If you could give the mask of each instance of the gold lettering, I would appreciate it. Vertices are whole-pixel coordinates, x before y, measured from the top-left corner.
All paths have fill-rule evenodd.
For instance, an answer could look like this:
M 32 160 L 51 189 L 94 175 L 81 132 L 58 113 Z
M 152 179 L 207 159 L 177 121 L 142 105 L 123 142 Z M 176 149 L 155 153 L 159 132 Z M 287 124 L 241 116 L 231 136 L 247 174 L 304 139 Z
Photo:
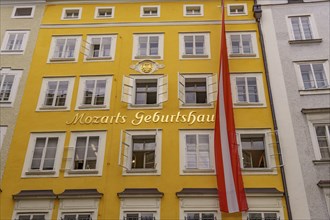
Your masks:
M 77 124 L 78 120 L 80 124 L 84 124 L 82 120 L 85 114 L 84 112 L 83 114 L 77 113 L 74 117 L 71 122 L 68 122 L 67 120 L 66 124 L 68 125 L 75 124 L 73 125 Z
M 141 122 L 143 121 L 143 116 L 144 112 L 140 112 L 142 111 L 138 112 L 135 114 L 135 119 L 134 119 L 130 122 L 134 125 L 138 125 L 142 123 Z
M 121 119 L 120 123 L 122 123 L 120 124 L 126 123 L 127 116 L 122 116 Z
M 156 123 L 160 120 L 160 115 L 159 117 L 160 111 L 159 113 L 158 111 L 154 113 L 152 119 L 153 122 Z
M 169 115 L 161 115 L 161 122 L 168 122 Z
M 90 124 L 92 121 L 93 120 L 92 116 L 87 116 L 87 118 L 86 116 L 84 120 L 85 124 Z
M 107 124 L 109 119 L 109 116 L 102 116 L 100 120 L 101 123 L 103 124 Z
M 214 113 L 213 115 L 207 115 L 207 122 L 214 122 Z M 211 116 L 211 118 L 209 117 Z
M 189 125 L 192 125 L 196 120 L 196 116 L 193 114 L 197 112 L 193 111 L 191 111 L 188 116 L 188 121 Z
M 152 115 L 151 117 L 151 115 L 147 115 L 144 117 L 144 121 L 147 123 L 151 122 Z
M 204 122 L 205 120 L 205 115 L 203 114 L 201 114 L 197 116 L 197 122 Z

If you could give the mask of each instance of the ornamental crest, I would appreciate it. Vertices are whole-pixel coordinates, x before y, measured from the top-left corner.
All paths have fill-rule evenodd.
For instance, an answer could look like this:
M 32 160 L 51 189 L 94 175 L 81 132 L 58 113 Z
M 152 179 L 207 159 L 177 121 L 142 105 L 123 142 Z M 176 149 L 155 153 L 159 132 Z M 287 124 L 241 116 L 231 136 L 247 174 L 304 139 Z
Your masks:
M 130 68 L 139 72 L 143 74 L 151 74 L 159 69 L 165 68 L 163 64 L 160 64 L 151 60 L 143 60 L 141 61 L 140 61 L 135 64 L 130 66 Z

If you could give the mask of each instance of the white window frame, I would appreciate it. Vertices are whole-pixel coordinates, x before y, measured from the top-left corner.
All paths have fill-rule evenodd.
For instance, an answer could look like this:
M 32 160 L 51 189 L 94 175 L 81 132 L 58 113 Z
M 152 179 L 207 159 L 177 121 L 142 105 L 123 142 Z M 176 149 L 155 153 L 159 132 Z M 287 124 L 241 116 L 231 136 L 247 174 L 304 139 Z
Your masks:
M 299 91 L 300 95 L 304 95 L 323 94 L 329 94 L 330 92 L 330 83 L 329 66 L 329 62 L 328 60 L 324 61 L 320 60 L 321 61 L 314 60 L 316 61 L 304 61 L 294 62 L 294 66 L 297 76 Z M 305 89 L 305 87 L 303 81 L 300 65 L 304 65 L 302 64 L 310 64 L 308 65 L 317 64 L 323 64 L 323 68 L 326 79 L 327 84 L 329 84 L 326 87 L 316 88 Z M 315 83 L 315 76 L 314 71 L 312 68 L 313 74 L 313 78 Z
M 106 109 L 110 109 L 110 101 L 112 85 L 112 76 L 110 75 L 106 75 L 102 76 L 81 76 L 80 79 L 76 104 L 75 110 L 87 110 Z M 104 80 L 106 81 L 105 90 L 104 104 L 102 105 L 88 104 L 83 104 L 84 95 L 85 87 L 85 82 L 88 80 L 94 80 L 95 82 L 100 80 Z M 92 103 L 95 100 L 96 84 L 93 91 Z
M 82 12 L 82 8 L 80 7 L 76 8 L 63 8 L 62 13 L 61 20 L 77 20 L 81 19 Z M 67 17 L 66 15 L 67 11 L 71 11 L 69 10 L 78 10 L 78 17 Z
M 124 102 L 128 103 L 128 108 L 131 109 L 158 109 L 162 108 L 162 103 L 168 100 L 168 76 L 166 75 L 131 75 L 129 76 L 123 76 L 123 80 L 122 91 L 121 101 Z M 157 100 L 155 104 L 135 104 L 136 94 L 136 82 L 140 80 L 157 80 Z
M 3 40 L 1 47 L 1 54 L 23 54 L 26 48 L 30 32 L 31 31 L 25 30 L 9 30 L 5 32 Z M 16 34 L 15 41 L 15 43 L 17 43 L 16 40 L 17 34 L 23 34 L 23 40 L 22 38 L 21 48 L 17 50 L 15 49 L 6 49 L 6 48 L 8 44 L 10 34 Z
M 223 219 L 222 218 L 221 213 L 219 210 L 219 201 L 217 197 L 205 196 L 194 197 L 192 196 L 186 196 L 188 197 L 180 198 L 179 206 L 180 218 L 181 219 L 185 219 L 186 213 L 191 212 L 199 212 L 214 213 L 216 218 L 214 219 L 219 220 Z
M 248 15 L 247 8 L 247 4 L 245 3 L 242 3 L 238 4 L 228 4 L 227 7 L 227 15 L 230 16 L 239 16 Z M 231 7 L 239 7 L 237 6 L 242 6 L 243 8 L 243 12 L 241 13 L 237 12 L 233 13 L 231 11 Z
M 315 125 L 329 125 L 330 123 L 330 118 L 328 114 L 329 113 L 322 113 L 318 114 L 308 114 L 306 115 L 308 123 L 309 130 L 311 138 L 312 144 L 313 149 L 315 157 L 315 160 L 322 160 L 322 159 L 318 142 L 315 127 Z M 330 158 L 325 159 L 326 160 Z
M 22 70 L 15 70 L 8 68 L 4 68 L 0 69 L 0 75 L 14 75 L 14 80 L 11 88 L 10 95 L 8 101 L 0 101 L 0 107 L 13 107 L 18 89 L 20 80 L 22 76 L 23 72 Z M 0 86 L 0 92 L 3 88 L 3 81 L 2 84 Z
M 264 217 L 265 213 L 276 213 L 276 220 L 280 220 L 280 213 L 277 211 L 250 211 L 245 213 L 244 212 L 243 217 L 245 214 L 246 218 L 241 218 L 244 220 L 248 219 L 249 215 L 249 214 L 254 213 L 256 213 L 261 214 L 262 218 L 262 220 L 266 219 Z
M 66 164 L 65 172 L 64 176 L 102 176 L 104 157 L 105 148 L 106 144 L 106 140 L 107 132 L 105 131 L 87 131 L 85 132 L 73 132 L 71 133 L 70 142 L 68 149 Z M 96 168 L 94 169 L 74 169 L 74 158 L 76 146 L 77 138 L 80 137 L 90 137 L 93 136 L 97 136 L 100 138 L 99 139 L 96 163 Z
M 161 175 L 161 169 L 162 135 L 162 130 L 158 129 L 154 130 L 126 130 L 121 132 L 121 138 L 122 142 L 120 144 L 119 160 L 118 162 L 119 166 L 123 167 L 122 175 Z M 155 136 L 155 144 L 156 142 L 155 150 L 155 160 L 154 158 L 155 168 L 141 168 L 133 169 L 131 160 L 133 151 L 133 136 Z
M 6 133 L 8 126 L 0 125 L 0 150 L 1 152 L 1 148 L 2 148 Z
M 188 5 L 184 5 L 183 10 L 183 15 L 186 17 L 193 17 L 204 16 L 204 6 L 201 4 L 186 4 Z M 196 8 L 199 7 L 200 11 L 200 13 L 188 13 L 188 9 L 191 8 Z
M 158 5 L 147 5 L 149 6 L 144 5 L 142 6 L 140 6 L 140 17 L 143 18 L 147 18 L 160 17 L 160 6 Z M 156 15 L 148 14 L 143 13 L 146 12 L 143 10 L 148 8 L 155 8 L 157 9 L 157 13 Z
M 210 33 L 200 32 L 196 32 L 192 33 L 179 33 L 179 59 L 209 59 L 211 58 L 210 41 Z M 186 54 L 185 51 L 185 44 L 184 37 L 187 36 L 193 36 L 194 40 L 196 36 L 204 36 L 204 54 L 196 54 L 195 51 L 195 45 L 193 46 L 193 50 L 194 50 L 193 54 Z
M 138 197 L 134 198 L 134 197 L 121 198 L 120 213 L 119 219 L 124 220 L 125 214 L 128 213 L 137 213 L 150 212 L 154 213 L 154 218 L 156 219 L 160 219 L 160 208 L 161 198 L 155 198 L 149 197 L 151 198 L 145 197 L 145 198 L 141 196 L 142 197 Z
M 32 18 L 34 17 L 35 7 L 36 6 L 14 6 L 13 12 L 12 13 L 11 18 L 19 19 L 28 18 Z M 32 10 L 31 9 L 31 14 L 27 16 L 19 16 L 15 15 L 15 14 L 18 8 L 19 9 L 21 8 L 31 8 Z
M 236 132 L 237 139 L 237 143 L 239 148 L 239 153 L 242 173 L 245 175 L 256 175 L 261 174 L 259 175 L 270 174 L 277 174 L 276 164 L 274 150 L 275 144 L 275 140 L 274 133 L 273 131 L 272 133 L 270 129 L 237 129 Z M 265 157 L 267 165 L 267 166 L 263 168 L 244 168 L 243 163 L 243 156 L 241 140 L 241 135 L 256 136 L 260 137 L 261 136 L 265 137 L 264 138 Z
M 215 175 L 215 171 L 214 150 L 214 130 L 181 130 L 179 131 L 180 137 L 180 175 Z M 199 168 L 193 169 L 186 168 L 186 160 L 187 155 L 186 154 L 186 147 L 187 149 L 186 142 L 186 135 L 209 135 L 209 162 L 210 167 L 206 169 Z
M 250 31 L 252 32 L 227 32 L 226 35 L 227 47 L 228 51 L 229 59 L 236 59 L 255 58 L 259 58 L 259 48 L 257 42 L 256 36 L 256 32 Z M 242 43 L 242 35 L 250 35 L 251 37 L 251 43 L 252 49 L 251 47 L 252 52 L 250 53 L 244 53 Z M 231 37 L 233 35 L 239 35 L 240 37 L 239 53 L 233 53 Z
M 151 34 L 148 33 L 144 34 L 134 34 L 133 37 L 133 49 L 132 60 L 141 60 L 148 59 L 157 60 L 161 60 L 163 59 L 164 49 L 164 34 L 160 33 L 153 33 L 155 34 L 149 33 Z M 150 55 L 148 51 L 149 51 L 150 47 L 150 37 L 154 37 L 157 36 L 158 38 L 158 54 L 156 55 Z M 148 37 L 147 50 L 147 54 L 145 55 L 140 55 L 139 52 L 139 38 L 141 37 Z
M 65 134 L 64 132 L 58 132 L 54 133 L 50 132 L 48 133 L 31 133 L 27 149 L 26 155 L 22 172 L 22 177 L 25 178 L 33 177 L 35 178 L 52 176 L 53 177 L 58 177 L 62 159 L 63 152 L 64 148 Z M 53 170 L 33 170 L 30 168 L 32 163 L 33 157 L 34 152 L 37 138 L 48 138 L 50 137 L 54 137 L 58 138 L 56 153 L 54 160 Z M 44 154 L 42 158 L 44 158 Z M 45 152 L 42 153 L 45 154 Z
M 178 96 L 180 107 L 181 108 L 213 108 L 213 104 L 217 99 L 217 84 L 218 78 L 217 74 L 207 73 L 178 73 Z M 205 78 L 206 80 L 206 93 L 207 99 L 206 103 L 186 103 L 185 96 L 185 80 L 188 79 L 192 79 L 195 78 Z
M 37 109 L 35 110 L 40 111 L 65 111 L 70 109 L 71 105 L 72 95 L 75 77 L 47 77 L 43 78 L 42 84 L 38 101 Z M 48 82 L 52 82 L 53 81 L 57 82 L 64 81 L 68 81 L 68 85 L 66 97 L 65 104 L 64 106 L 53 106 L 55 105 L 50 106 L 44 105 L 48 87 Z M 56 95 L 58 91 L 56 88 Z M 56 99 L 56 97 L 53 98 Z M 58 89 L 58 84 L 57 87 Z
M 233 73 L 230 75 L 231 81 L 232 98 L 233 102 L 234 108 L 253 108 L 266 107 L 265 92 L 264 93 L 263 78 L 262 73 L 247 73 L 239 74 Z M 238 94 L 236 80 L 237 77 L 244 77 L 246 82 L 247 77 L 254 77 L 256 78 L 258 97 L 259 101 L 257 102 L 252 102 L 248 101 L 244 102 L 240 102 L 238 99 Z M 248 87 L 247 84 L 245 84 L 246 88 L 246 92 L 247 100 L 249 95 L 248 91 Z
M 116 7 L 96 7 L 95 10 L 94 18 L 97 19 L 105 19 L 114 18 L 115 8 Z M 105 10 L 107 9 L 111 10 L 111 16 L 100 16 L 99 14 L 99 10 Z
M 12 217 L 12 220 L 17 220 L 19 215 L 30 214 L 43 214 L 45 215 L 45 219 L 51 219 L 52 213 L 54 206 L 54 200 L 52 199 L 40 199 L 36 198 L 32 199 L 33 198 L 29 199 L 25 199 L 17 200 L 15 203 L 14 209 Z
M 292 43 L 299 41 L 301 42 L 308 41 L 318 41 L 322 40 L 320 39 L 315 20 L 313 14 L 298 14 L 294 15 L 288 15 L 286 18 L 288 30 L 289 36 L 289 42 L 293 42 Z M 310 39 L 305 39 L 305 36 L 302 36 L 302 39 L 295 39 L 294 33 L 291 21 L 291 17 L 292 19 L 294 17 L 309 17 L 309 21 L 312 38 Z M 301 22 L 299 22 L 300 30 L 301 31 L 302 29 Z
M 85 195 L 80 196 L 82 197 L 76 198 L 60 198 L 58 212 L 58 219 L 64 219 L 64 215 L 69 214 L 89 214 L 91 215 L 91 219 L 94 220 L 98 219 L 98 216 L 99 198 L 92 198 L 94 197 L 89 198 L 85 198 Z
M 96 61 L 112 61 L 115 59 L 116 43 L 117 39 L 117 35 L 89 35 L 88 34 L 85 48 L 85 52 L 84 61 L 89 61 L 87 62 Z M 91 47 L 92 47 L 92 40 L 95 38 L 101 38 L 101 42 L 103 38 L 109 38 L 111 39 L 110 44 L 110 49 L 109 56 L 104 56 L 100 55 L 97 57 L 92 56 L 91 54 L 93 51 Z M 102 43 L 99 45 L 103 45 Z
M 77 211 L 79 212 L 61 212 L 60 219 L 65 219 L 65 216 L 68 215 L 76 215 L 75 219 L 78 220 L 78 216 L 81 215 L 90 215 L 90 216 L 89 220 L 96 219 L 96 217 L 93 211 L 87 212 L 89 211 L 84 212 L 86 211 L 81 212 Z
M 52 39 L 48 57 L 48 63 L 63 62 L 77 62 L 78 59 L 81 42 L 81 36 L 74 35 L 70 36 L 53 36 Z M 66 39 L 66 41 L 64 45 L 66 45 L 68 39 L 75 39 L 75 48 L 73 53 L 74 53 L 73 57 L 55 57 L 54 55 L 56 47 L 56 40 L 59 39 Z M 63 53 L 65 53 L 65 47 L 62 52 Z

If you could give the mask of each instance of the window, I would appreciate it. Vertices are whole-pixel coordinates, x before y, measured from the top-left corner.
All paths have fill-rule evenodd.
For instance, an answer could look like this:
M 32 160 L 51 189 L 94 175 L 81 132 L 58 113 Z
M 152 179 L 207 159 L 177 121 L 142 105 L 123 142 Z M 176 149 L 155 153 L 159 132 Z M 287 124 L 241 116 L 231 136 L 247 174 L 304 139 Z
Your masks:
M 236 16 L 247 15 L 247 5 L 245 4 L 229 4 L 227 5 L 228 9 L 227 7 L 228 15 L 231 16 Z
M 11 17 L 14 18 L 33 18 L 34 14 L 35 6 L 15 6 L 13 10 L 12 15 Z
M 249 212 L 247 215 L 247 220 L 280 220 L 279 216 L 278 218 L 278 213 L 276 212 Z
M 303 90 L 316 90 L 329 89 L 329 71 L 327 66 L 328 62 L 320 61 L 314 61 L 316 62 L 306 63 L 303 62 L 299 63 L 295 63 L 295 67 L 298 74 L 298 79 L 300 82 L 300 88 Z
M 129 106 L 135 108 L 140 107 L 144 108 L 157 107 L 159 108 L 161 103 L 167 101 L 168 95 L 168 79 L 166 75 L 141 76 L 134 76 L 132 75 L 128 77 L 124 76 L 123 80 L 122 101 L 131 105 Z
M 14 70 L 7 68 L 2 68 L 4 69 L 0 69 L 0 107 L 11 107 L 13 106 L 16 95 L 18 88 L 19 82 L 22 75 L 22 71 L 20 70 Z
M 135 34 L 133 38 L 134 42 L 133 43 L 133 59 L 163 59 L 163 51 L 164 39 L 163 34 L 138 34 L 140 35 Z
M 58 172 L 60 167 L 61 159 L 63 152 L 65 133 L 31 133 L 30 139 L 26 156 L 22 176 L 25 177 L 33 175 L 38 175 L 36 176 L 45 175 L 51 175 L 58 176 Z
M 66 175 L 73 175 L 77 174 L 88 175 L 88 174 L 93 175 L 102 175 L 102 171 L 104 156 L 105 146 L 106 132 L 101 131 L 97 132 L 73 132 L 71 136 L 67 162 L 66 165 Z
M 7 128 L 7 126 L 0 125 L 0 151 L 1 149 L 3 145 L 2 145 L 6 134 Z
M 4 37 L 1 48 L 1 53 L 6 54 L 23 54 L 27 44 L 29 33 L 29 31 L 21 31 L 17 30 L 19 31 L 6 31 Z
M 53 37 L 49 56 L 49 60 L 53 62 L 56 61 L 76 61 L 78 56 L 78 49 L 80 46 L 81 37 L 77 36 L 68 36 L 64 37 Z
M 62 20 L 76 20 L 81 18 L 82 9 L 80 8 L 64 8 L 62 14 Z
M 96 7 L 95 13 L 95 17 L 96 19 L 100 19 L 113 18 L 114 16 L 114 7 Z
M 91 214 L 87 213 L 64 213 L 62 218 L 60 219 L 67 220 L 92 220 Z
M 231 74 L 231 84 L 233 99 L 234 107 L 257 107 L 255 106 L 263 107 L 266 105 L 265 100 L 263 84 L 262 79 L 262 74 Z
M 179 86 L 178 95 L 181 107 L 187 106 L 191 107 L 192 106 L 196 106 L 194 107 L 209 105 L 216 100 L 217 92 L 217 75 L 207 74 L 179 74 Z
M 180 39 L 179 37 L 180 43 L 180 58 L 199 58 L 197 59 L 204 58 L 210 58 L 210 48 L 209 37 L 209 33 L 186 33 L 184 34 L 180 34 Z
M 39 98 L 38 105 L 38 110 L 66 110 L 70 109 L 70 106 L 72 94 L 74 79 L 73 77 L 65 77 L 61 78 L 44 78 L 43 81 Z
M 46 220 L 45 215 L 46 214 L 40 213 L 31 213 L 33 214 L 29 213 L 21 213 L 23 214 L 18 214 L 16 219 L 21 220 Z
M 321 159 L 330 159 L 330 124 L 315 124 L 314 126 L 318 144 L 320 153 L 321 155 Z
M 296 17 L 291 17 L 289 18 L 290 20 L 292 32 L 293 40 L 310 40 L 314 38 L 313 35 L 311 24 L 310 16 L 294 16 Z
M 231 32 L 227 34 L 228 53 L 230 57 L 258 57 L 258 49 L 256 39 L 256 33 L 254 32 Z
M 160 6 L 141 6 L 140 16 L 143 17 L 159 17 L 160 15 Z
M 91 76 L 87 77 L 81 77 L 79 87 L 79 92 L 77 100 L 77 104 L 76 108 L 79 109 L 109 109 L 110 107 L 110 97 L 112 81 L 112 77 L 110 76 L 98 76 L 94 77 Z
M 204 11 L 203 10 L 203 5 L 184 5 L 184 16 L 203 16 Z
M 99 35 L 97 36 L 88 36 L 87 39 L 86 58 L 86 60 L 98 60 L 102 59 L 113 60 L 115 52 L 116 38 L 118 38 L 114 35 Z
M 125 213 L 125 215 L 124 220 L 156 220 L 154 216 L 154 213 L 152 212 L 127 212 L 129 213 Z
M 124 174 L 133 174 L 144 173 L 155 174 L 160 175 L 161 141 L 161 130 L 139 131 L 135 131 L 127 130 L 122 133 L 122 137 L 123 143 L 121 146 L 120 159 L 119 163 L 124 169 Z
M 217 219 L 215 215 L 215 213 L 209 212 L 186 212 L 185 215 L 185 220 L 215 220 Z
M 214 139 L 213 130 L 181 130 L 180 133 L 180 150 L 181 160 L 180 164 L 181 168 L 181 174 L 196 173 L 214 173 L 214 151 L 213 147 Z
M 260 170 L 271 171 L 276 172 L 276 169 L 272 170 L 272 168 L 275 168 L 275 164 L 274 149 L 275 145 L 273 141 L 274 135 L 271 131 L 267 129 L 263 130 L 237 130 L 238 142 L 240 150 L 240 154 L 242 159 L 241 164 L 241 168 L 245 169 L 245 171 L 252 170 L 250 171 L 256 170 L 254 171 Z

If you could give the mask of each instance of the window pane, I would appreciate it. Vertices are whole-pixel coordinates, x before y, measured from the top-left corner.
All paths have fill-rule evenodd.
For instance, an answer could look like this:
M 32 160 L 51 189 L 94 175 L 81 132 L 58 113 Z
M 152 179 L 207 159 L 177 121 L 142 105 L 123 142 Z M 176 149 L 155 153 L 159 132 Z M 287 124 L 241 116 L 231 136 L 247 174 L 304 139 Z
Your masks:
M 102 38 L 102 55 L 103 57 L 107 57 L 110 56 L 111 42 L 111 37 L 106 37 Z
M 105 100 L 106 83 L 106 80 L 97 80 L 96 89 L 95 94 L 94 105 L 103 105 Z
M 16 41 L 14 45 L 14 50 L 21 50 L 22 48 L 23 41 L 24 35 L 23 33 L 19 33 L 18 35 L 17 33 L 16 40 Z
M 195 36 L 195 40 L 196 54 L 204 54 L 204 36 Z
M 88 214 L 79 214 L 78 216 L 78 220 L 91 220 L 91 216 Z
M 126 220 L 139 220 L 139 215 L 137 214 L 126 214 Z
M 48 138 L 48 142 L 46 150 L 45 158 L 44 161 L 43 170 L 53 170 L 55 159 L 57 147 L 58 142 L 58 138 L 54 137 L 50 137 L 52 138 Z
M 67 39 L 56 39 L 56 43 L 54 53 L 54 58 L 60 58 L 64 57 L 64 47 L 66 40 Z
M 67 39 L 67 42 L 65 50 L 65 58 L 70 58 L 74 57 L 75 48 L 76 40 L 77 39 Z
M 258 168 L 267 167 L 265 152 L 264 139 L 263 137 L 241 137 L 241 141 L 243 156 L 243 164 L 244 168 Z
M 185 55 L 186 54 L 188 55 L 193 54 L 193 36 L 184 36 L 185 51 Z
M 74 214 L 72 215 L 64 215 L 64 220 L 76 220 L 76 215 Z
M 32 162 L 31 167 L 31 169 L 40 169 L 40 166 L 42 158 L 43 152 L 46 142 L 46 138 L 36 138 L 35 148 L 34 150 Z
M 248 90 L 249 96 L 249 102 L 259 102 L 258 93 L 256 77 L 247 77 Z
M 139 42 L 138 55 L 141 56 L 146 56 L 147 54 L 147 47 L 148 37 L 146 36 L 142 37 L 141 35 L 139 38 Z
M 57 95 L 56 99 L 55 106 L 65 106 L 65 104 L 67 93 L 68 86 L 69 82 L 67 81 L 60 81 L 59 83 Z
M 10 98 L 10 96 L 12 88 L 14 81 L 15 76 L 13 75 L 3 75 L 1 76 L 0 89 L 0 101 L 8 101 Z
M 262 214 L 260 213 L 249 213 L 249 220 L 264 220 L 262 218 Z
M 85 90 L 84 95 L 83 104 L 90 105 L 92 104 L 93 97 L 95 85 L 96 84 L 96 80 L 86 80 L 85 83 Z
M 325 74 L 323 66 L 323 64 L 313 64 L 312 67 L 313 65 L 314 74 L 316 82 L 317 88 L 320 88 L 328 86 L 327 80 Z
M 312 34 L 310 24 L 309 17 L 305 16 L 306 17 L 301 17 L 301 22 L 304 34 L 306 40 L 308 39 L 312 39 Z
M 202 220 L 215 220 L 214 215 L 213 213 L 202 213 Z
M 33 215 L 32 220 L 45 220 L 45 215 Z
M 237 91 L 238 101 L 241 102 L 245 102 L 247 101 L 246 90 L 245 78 L 243 77 L 236 77 L 236 83 Z
M 264 213 L 264 220 L 277 220 L 277 214 L 275 213 Z
M 74 160 L 75 164 L 74 165 L 74 169 L 84 169 L 85 151 L 86 151 L 87 137 L 77 137 L 75 152 Z
M 19 215 L 18 220 L 30 220 L 30 215 Z
M 90 137 L 89 138 L 89 142 L 87 152 L 86 162 L 85 169 L 96 169 L 97 157 L 98 153 L 99 137 L 97 136 L 92 136 Z
M 292 17 L 291 20 L 292 27 L 294 36 L 295 41 L 296 40 L 301 40 L 302 38 L 300 27 L 299 21 L 299 17 Z
M 314 88 L 315 88 L 315 84 L 313 79 L 311 67 L 309 64 L 304 64 L 300 65 L 300 68 L 302 76 L 304 87 L 305 89 Z
M 15 12 L 15 16 L 30 16 L 32 13 L 32 8 L 17 8 Z
M 199 215 L 199 213 L 187 213 L 187 220 L 200 220 Z
M 252 53 L 252 49 L 251 36 L 250 34 L 247 35 L 243 34 L 242 37 L 243 52 L 244 54 L 248 54 Z
M 232 51 L 232 53 L 240 53 L 240 35 L 231 35 L 230 38 L 231 36 Z
M 160 37 L 156 36 L 151 36 L 150 39 L 150 48 L 149 55 L 158 55 L 158 38 Z

